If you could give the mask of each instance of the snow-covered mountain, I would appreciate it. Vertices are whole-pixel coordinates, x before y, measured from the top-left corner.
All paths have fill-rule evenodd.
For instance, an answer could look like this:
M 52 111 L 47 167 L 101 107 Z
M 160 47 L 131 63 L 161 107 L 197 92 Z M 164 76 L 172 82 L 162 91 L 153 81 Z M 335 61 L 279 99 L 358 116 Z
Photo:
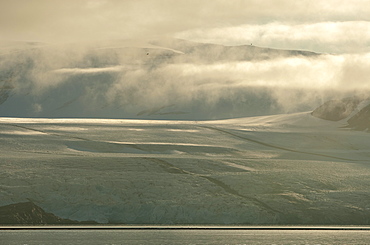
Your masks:
M 174 119 L 215 119 L 274 114 L 309 110 L 320 104 L 322 99 L 320 95 L 309 103 L 299 103 L 305 93 L 298 89 L 283 88 L 279 93 L 290 94 L 293 101 L 295 96 L 297 100 L 289 104 L 290 108 L 286 110 L 276 88 L 258 83 L 260 74 L 264 74 L 263 67 L 266 62 L 282 62 L 287 59 L 313 59 L 321 56 L 313 52 L 269 49 L 250 45 L 240 46 L 226 46 L 211 44 L 204 44 L 175 39 L 162 39 L 143 41 L 123 40 L 107 42 L 48 46 L 40 44 L 4 45 L 0 58 L 0 116 L 21 117 L 32 117 L 127 118 Z M 257 67 L 251 67 L 257 62 Z

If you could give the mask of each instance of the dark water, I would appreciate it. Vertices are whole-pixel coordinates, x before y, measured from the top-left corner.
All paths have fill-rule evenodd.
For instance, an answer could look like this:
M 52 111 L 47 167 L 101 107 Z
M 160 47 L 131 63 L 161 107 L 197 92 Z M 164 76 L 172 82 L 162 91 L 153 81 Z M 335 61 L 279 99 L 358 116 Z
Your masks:
M 175 230 L 142 230 L 139 229 L 135 230 L 4 230 L 0 231 L 0 244 L 30 244 L 105 244 L 205 244 L 370 244 L 370 231 L 358 230 Z

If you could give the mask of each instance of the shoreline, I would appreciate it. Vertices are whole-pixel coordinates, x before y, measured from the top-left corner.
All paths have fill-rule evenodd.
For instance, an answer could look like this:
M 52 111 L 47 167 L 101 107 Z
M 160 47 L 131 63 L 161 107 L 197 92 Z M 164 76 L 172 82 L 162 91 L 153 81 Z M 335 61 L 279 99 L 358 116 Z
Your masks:
M 45 226 L 13 225 L 9 225 L 7 226 L 0 226 L 0 230 L 4 231 L 5 230 L 68 230 L 291 230 L 289 231 L 298 230 L 306 231 L 316 230 L 321 231 L 337 231 L 341 230 L 346 231 L 370 231 L 370 226 L 288 226 L 290 225 L 284 226 L 220 226 L 214 225 L 206 226 L 188 225 L 190 226 L 182 225 L 173 225 L 175 226 L 162 225 L 97 225 L 88 226 L 82 225 L 49 225 Z

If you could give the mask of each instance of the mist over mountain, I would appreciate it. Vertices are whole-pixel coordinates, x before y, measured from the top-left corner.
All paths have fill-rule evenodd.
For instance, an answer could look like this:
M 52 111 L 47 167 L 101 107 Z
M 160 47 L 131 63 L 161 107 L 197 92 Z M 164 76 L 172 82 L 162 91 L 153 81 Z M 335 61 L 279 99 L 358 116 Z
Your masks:
M 57 117 L 134 118 L 165 119 L 188 119 L 195 120 L 228 118 L 285 113 L 312 110 L 329 99 L 342 96 L 349 91 L 340 91 L 335 87 L 311 86 L 306 82 L 314 77 L 311 65 L 322 65 L 314 70 L 326 69 L 328 57 L 308 51 L 282 50 L 258 47 L 252 45 L 232 46 L 198 43 L 169 38 L 165 39 L 140 41 L 136 40 L 123 40 L 50 46 L 39 43 L 29 43 L 8 45 L 2 44 L 0 60 L 0 115 L 10 117 Z

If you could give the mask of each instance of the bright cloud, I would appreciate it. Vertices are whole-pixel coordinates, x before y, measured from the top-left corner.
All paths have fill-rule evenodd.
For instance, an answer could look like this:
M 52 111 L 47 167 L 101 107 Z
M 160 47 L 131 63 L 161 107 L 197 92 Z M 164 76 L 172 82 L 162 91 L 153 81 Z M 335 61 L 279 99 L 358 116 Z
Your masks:
M 370 72 L 367 68 L 370 64 L 369 54 L 359 55 L 323 55 L 314 58 L 298 57 L 293 57 L 256 61 L 234 62 L 207 64 L 179 64 L 169 65 L 159 71 L 165 77 L 170 74 L 184 80 L 188 81 L 188 84 L 195 84 L 204 86 L 208 84 L 211 86 L 240 87 L 253 86 L 289 88 L 308 89 L 333 89 L 337 90 L 370 89 L 369 76 L 370 78 Z
M 296 48 L 328 53 L 333 52 L 337 53 L 369 51 L 369 36 L 370 6 L 367 0 L 340 1 L 336 0 L 318 1 L 304 0 L 300 1 L 288 0 L 233 0 L 232 2 L 224 0 L 182 0 L 178 1 L 166 0 L 144 0 L 140 1 L 100 0 L 75 1 L 49 0 L 13 0 L 0 2 L 0 36 L 4 39 L 62 42 L 87 41 L 126 38 L 139 38 L 155 36 L 177 36 L 192 40 L 213 41 L 224 44 L 244 44 L 250 42 L 263 46 L 286 48 Z
M 124 68 L 121 66 L 114 66 L 110 67 L 94 68 L 66 68 L 58 69 L 54 71 L 55 73 L 64 74 L 87 74 L 104 73 L 119 72 Z
M 202 42 L 217 43 L 221 44 L 225 43 L 225 37 L 228 37 L 228 44 L 233 45 L 239 45 L 251 43 L 255 45 L 260 46 L 288 49 L 303 49 L 326 53 L 337 53 L 370 52 L 370 22 L 362 21 L 348 21 L 346 22 L 325 22 L 302 24 L 276 23 L 270 23 L 262 25 L 245 25 L 233 27 L 215 28 L 206 30 L 202 29 L 193 30 L 182 32 L 177 34 L 178 38 L 188 39 Z

